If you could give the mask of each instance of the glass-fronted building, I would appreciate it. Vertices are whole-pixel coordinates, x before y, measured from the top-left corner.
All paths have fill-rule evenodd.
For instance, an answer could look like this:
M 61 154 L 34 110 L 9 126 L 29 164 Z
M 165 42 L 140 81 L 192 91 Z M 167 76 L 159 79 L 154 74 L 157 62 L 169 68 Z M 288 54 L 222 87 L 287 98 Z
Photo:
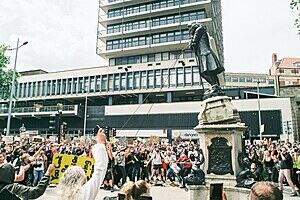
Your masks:
M 96 53 L 107 61 L 105 66 L 54 72 L 49 73 L 41 70 L 22 72 L 16 88 L 12 115 L 11 132 L 17 133 L 20 126 L 24 123 L 27 130 L 37 130 L 42 134 L 51 134 L 48 129 L 50 116 L 58 112 L 58 104 L 62 104 L 62 120 L 68 123 L 68 133 L 75 135 L 79 135 L 83 132 L 85 111 L 87 120 L 86 121 L 87 133 L 91 132 L 96 124 L 116 128 L 120 137 L 125 134 L 140 136 L 136 132 L 144 133 L 148 136 L 157 133 L 167 133 L 183 130 L 192 130 L 196 124 L 198 110 L 197 105 L 202 101 L 204 90 L 209 87 L 207 83 L 201 81 L 195 57 L 189 46 L 188 25 L 194 22 L 199 22 L 205 24 L 210 35 L 210 43 L 222 63 L 224 62 L 222 29 L 221 0 L 100 0 L 99 10 Z M 265 74 L 225 73 L 225 94 L 240 102 L 256 94 L 257 81 L 260 81 L 261 92 L 268 97 L 275 97 L 274 77 Z M 289 113 L 281 118 L 282 107 L 271 107 L 264 111 L 276 110 L 276 114 L 263 114 L 264 120 L 270 121 L 269 117 L 276 116 L 278 126 L 270 126 L 266 134 L 278 136 L 281 131 L 281 125 L 284 120 L 289 118 Z M 7 101 L 0 101 L 0 126 L 1 131 L 6 127 L 7 111 Z M 250 115 L 255 115 L 255 110 L 251 104 L 245 106 L 238 106 L 244 111 L 242 115 L 247 122 Z M 255 130 L 255 122 L 248 123 Z M 284 104 L 277 103 L 285 106 L 289 103 L 285 100 Z M 135 109 L 125 111 L 131 107 Z

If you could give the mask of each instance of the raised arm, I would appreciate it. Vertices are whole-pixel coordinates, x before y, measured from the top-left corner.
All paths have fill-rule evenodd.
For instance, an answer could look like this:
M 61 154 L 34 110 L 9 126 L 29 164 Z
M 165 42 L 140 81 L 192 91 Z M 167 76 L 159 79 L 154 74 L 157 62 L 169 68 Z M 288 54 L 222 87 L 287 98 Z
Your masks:
M 92 151 L 93 156 L 95 160 L 94 171 L 94 172 L 91 178 L 88 182 L 84 184 L 79 193 L 79 197 L 78 200 L 87 200 L 85 199 L 93 200 L 95 199 L 98 193 L 105 176 L 108 164 L 108 155 L 106 149 L 105 142 L 106 144 L 106 138 L 104 133 L 100 132 L 100 134 L 98 131 L 97 140 L 97 144 L 93 146 Z M 101 131 L 102 129 L 98 130 Z

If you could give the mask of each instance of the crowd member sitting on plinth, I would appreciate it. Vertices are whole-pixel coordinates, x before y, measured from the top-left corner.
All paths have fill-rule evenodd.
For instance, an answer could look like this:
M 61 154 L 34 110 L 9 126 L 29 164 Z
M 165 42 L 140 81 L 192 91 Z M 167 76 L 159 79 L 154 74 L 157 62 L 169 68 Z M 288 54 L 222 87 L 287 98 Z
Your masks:
M 65 171 L 63 176 L 59 183 L 59 187 L 61 191 L 61 199 L 66 200 L 94 200 L 99 192 L 101 183 L 103 182 L 106 172 L 108 164 L 108 155 L 106 149 L 106 137 L 103 129 L 99 129 L 97 136 L 96 135 L 97 144 L 93 146 L 92 151 L 93 156 L 95 160 L 94 172 L 90 180 L 86 182 L 86 176 L 84 171 L 81 167 L 75 166 L 70 167 Z
M 249 200 L 281 200 L 283 199 L 283 195 L 281 191 L 271 183 L 269 182 L 256 182 L 251 188 L 251 190 L 249 196 Z

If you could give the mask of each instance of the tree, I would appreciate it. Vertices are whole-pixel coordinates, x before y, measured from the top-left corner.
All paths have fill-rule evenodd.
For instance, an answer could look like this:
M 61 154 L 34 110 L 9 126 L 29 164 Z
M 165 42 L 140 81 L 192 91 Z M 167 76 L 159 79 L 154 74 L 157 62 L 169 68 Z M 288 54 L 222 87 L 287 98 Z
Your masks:
M 5 45 L 0 45 L 0 99 L 7 99 L 9 96 L 10 92 L 10 88 L 12 80 L 13 70 L 9 70 L 8 71 L 7 66 L 10 62 L 10 58 L 7 56 L 5 56 L 5 52 L 7 48 Z
M 291 0 L 290 6 L 293 11 L 295 12 L 296 16 L 295 22 L 294 23 L 297 29 L 298 29 L 298 33 L 300 36 L 300 0 Z

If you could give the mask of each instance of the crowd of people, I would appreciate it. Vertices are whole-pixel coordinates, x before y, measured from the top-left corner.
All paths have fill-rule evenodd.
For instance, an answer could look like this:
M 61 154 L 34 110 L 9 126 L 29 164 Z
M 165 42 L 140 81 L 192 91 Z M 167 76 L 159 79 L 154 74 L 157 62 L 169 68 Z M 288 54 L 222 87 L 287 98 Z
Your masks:
M 245 147 L 245 154 L 242 163 L 244 170 L 240 173 L 238 178 L 245 181 L 240 181 L 241 186 L 250 187 L 254 182 L 263 181 L 267 181 L 275 183 L 278 183 L 280 191 L 284 191 L 283 190 L 284 185 L 290 185 L 292 192 L 292 196 L 300 195 L 299 188 L 300 190 L 300 143 L 294 143 L 282 141 L 280 142 L 275 142 L 270 139 L 265 139 L 262 141 L 260 141 L 255 144 L 248 142 Z
M 18 141 L 8 144 L 1 141 L 0 164 L 1 168 L 6 167 L 13 175 L 7 180 L 3 180 L 1 173 L 8 173 L 4 170 L 0 170 L 0 191 L 4 188 L 15 192 L 24 199 L 28 199 L 42 195 L 49 183 L 49 175 L 55 167 L 51 164 L 53 155 L 57 153 L 63 154 L 92 157 L 96 160 L 93 177 L 87 182 L 85 174 L 81 167 L 70 167 L 64 172 L 64 176 L 60 181 L 59 187 L 62 192 L 61 196 L 65 199 L 72 199 L 75 195 L 80 199 L 85 199 L 89 194 L 92 200 L 95 196 L 99 188 L 112 191 L 127 188 L 126 193 L 134 196 L 134 188 L 144 188 L 144 194 L 150 184 L 156 185 L 177 186 L 186 188 L 186 179 L 194 169 L 204 169 L 204 156 L 202 151 L 197 143 L 192 141 L 184 141 L 176 140 L 171 144 L 166 142 L 137 139 L 131 141 L 130 144 L 116 141 L 104 146 L 106 139 L 102 138 L 100 144 L 97 146 L 98 141 L 82 142 L 73 140 L 59 144 L 48 140 L 38 143 L 34 143 L 27 140 Z M 291 187 L 294 196 L 299 195 L 300 167 L 300 144 L 287 142 L 276 142 L 266 139 L 255 144 L 251 143 L 246 144 L 244 150 L 244 155 L 241 164 L 245 167 L 238 178 L 242 180 L 238 186 L 247 187 L 251 187 L 255 182 L 264 181 L 274 182 L 279 184 L 279 188 L 282 192 L 285 183 Z M 14 190 L 26 190 L 24 187 L 32 188 L 34 196 L 25 196 L 22 192 Z M 21 189 L 14 189 L 17 187 L 7 187 L 8 183 L 11 185 L 17 184 L 22 186 Z M 137 184 L 142 186 L 137 187 Z

